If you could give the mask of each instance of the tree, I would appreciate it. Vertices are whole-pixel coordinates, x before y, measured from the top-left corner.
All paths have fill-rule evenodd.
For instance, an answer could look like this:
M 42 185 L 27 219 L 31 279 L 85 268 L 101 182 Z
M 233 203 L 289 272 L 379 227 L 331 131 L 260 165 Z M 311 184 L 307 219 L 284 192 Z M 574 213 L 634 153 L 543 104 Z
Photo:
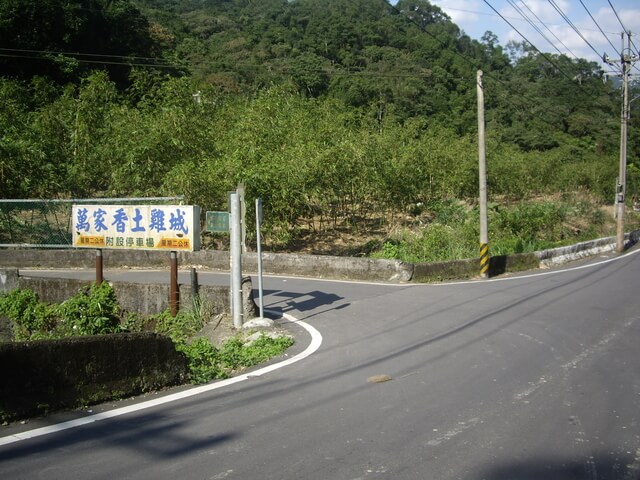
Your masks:
M 132 63 L 146 63 L 145 58 L 155 53 L 148 22 L 138 9 L 128 0 L 90 0 L 81 2 L 77 0 L 0 0 L 0 45 L 10 55 L 0 59 L 0 74 L 26 80 L 36 75 L 45 75 L 61 83 L 78 80 L 87 72 L 94 69 L 104 69 L 121 86 L 125 86 Z

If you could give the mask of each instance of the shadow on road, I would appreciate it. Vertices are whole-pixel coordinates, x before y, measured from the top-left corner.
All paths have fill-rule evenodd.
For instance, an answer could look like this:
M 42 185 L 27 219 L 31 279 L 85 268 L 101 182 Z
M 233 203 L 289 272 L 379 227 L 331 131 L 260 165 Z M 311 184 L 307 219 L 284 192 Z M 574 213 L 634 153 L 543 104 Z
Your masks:
M 95 442 L 99 442 L 101 448 L 106 445 L 128 451 L 133 451 L 152 459 L 180 458 L 193 452 L 228 442 L 239 435 L 234 432 L 218 433 L 198 438 L 192 436 L 190 427 L 197 419 L 186 421 L 182 420 L 178 421 L 164 415 L 151 413 L 132 418 L 123 417 L 99 424 L 92 424 L 88 427 L 71 429 L 60 433 L 53 437 L 43 436 L 28 442 L 20 442 L 4 447 L 0 452 L 0 465 L 5 461 L 14 460 L 57 448 L 67 449 L 73 447 L 79 450 L 96 448 Z
M 489 467 L 480 471 L 476 478 L 486 480 L 631 480 L 640 480 L 640 466 L 637 459 L 627 456 L 619 456 L 609 453 L 585 457 L 584 461 L 579 461 L 574 459 L 565 461 L 557 458 L 538 458 Z
M 323 306 L 327 306 L 332 305 L 345 298 L 332 293 L 327 293 L 319 291 L 313 291 L 301 293 L 293 292 L 288 292 L 280 290 L 268 290 L 264 291 L 264 296 L 279 297 L 283 300 L 277 300 L 267 305 L 268 308 L 282 313 L 292 311 L 307 312 Z M 344 308 L 344 304 L 341 308 Z

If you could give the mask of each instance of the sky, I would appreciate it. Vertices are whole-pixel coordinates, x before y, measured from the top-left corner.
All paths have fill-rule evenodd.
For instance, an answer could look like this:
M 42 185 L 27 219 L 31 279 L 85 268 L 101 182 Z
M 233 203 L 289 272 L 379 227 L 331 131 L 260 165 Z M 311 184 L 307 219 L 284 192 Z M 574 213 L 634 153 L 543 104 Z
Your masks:
M 451 17 L 454 23 L 470 37 L 479 40 L 488 29 L 497 36 L 499 44 L 504 46 L 511 40 L 522 42 L 524 37 L 538 49 L 543 52 L 557 54 L 561 52 L 572 58 L 585 58 L 602 64 L 602 55 L 606 53 L 612 61 L 620 60 L 622 24 L 632 33 L 632 49 L 637 53 L 640 46 L 640 0 L 486 0 L 428 0 L 433 4 L 437 5 Z M 514 3 L 544 35 L 543 36 L 513 7 Z M 555 8 L 554 4 L 564 14 L 580 33 L 584 39 L 571 27 Z M 502 19 L 501 14 L 512 26 Z M 633 72 L 638 73 L 640 70 L 634 68 Z M 617 18 L 614 8 L 620 18 L 621 22 Z

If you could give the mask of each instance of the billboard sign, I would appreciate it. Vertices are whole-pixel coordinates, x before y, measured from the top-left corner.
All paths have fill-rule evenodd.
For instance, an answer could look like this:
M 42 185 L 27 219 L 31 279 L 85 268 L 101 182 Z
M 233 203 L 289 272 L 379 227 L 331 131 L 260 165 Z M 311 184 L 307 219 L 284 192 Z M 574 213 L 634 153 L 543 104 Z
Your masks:
M 109 249 L 122 249 L 188 251 L 200 250 L 200 210 L 199 206 L 167 205 L 73 205 L 72 212 L 73 246 L 80 248 Z

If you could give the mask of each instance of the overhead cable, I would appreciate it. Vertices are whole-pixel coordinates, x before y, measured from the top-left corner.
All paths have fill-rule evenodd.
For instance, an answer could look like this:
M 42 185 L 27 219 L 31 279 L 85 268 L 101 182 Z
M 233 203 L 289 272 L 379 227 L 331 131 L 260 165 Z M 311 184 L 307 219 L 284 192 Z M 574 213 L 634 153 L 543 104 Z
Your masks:
M 546 54 L 541 51 L 529 40 L 510 22 L 491 5 L 487 0 L 483 1 L 497 14 L 512 28 L 530 45 L 544 58 L 553 66 L 564 76 L 571 81 L 574 79 L 566 73 L 550 58 Z
M 0 52 L 6 52 L 15 55 L 5 55 L 8 56 L 15 56 L 23 58 L 31 58 L 30 56 L 21 54 L 59 55 L 75 57 L 97 57 L 107 59 L 113 59 L 110 61 L 121 60 L 123 64 L 129 64 L 126 60 L 161 62 L 166 60 L 158 58 L 130 55 L 130 56 L 106 54 L 75 52 L 71 52 L 56 50 L 17 49 L 15 48 L 4 48 L 0 47 Z M 173 66 L 168 64 L 165 66 Z
M 578 58 L 564 43 L 549 27 L 546 23 L 542 21 L 532 9 L 528 6 L 524 0 L 521 0 L 521 2 L 538 21 L 540 23 L 551 33 L 554 37 L 574 58 Z
M 554 0 L 548 0 L 548 1 L 565 21 L 591 49 L 599 58 L 602 54 L 595 49 L 595 48 L 586 38 L 563 11 L 558 6 Z
M 516 3 L 514 0 L 508 0 L 508 2 L 520 15 L 524 19 L 528 22 L 530 26 L 536 30 L 540 36 L 550 44 L 560 55 L 564 54 L 543 32 Z
M 388 8 L 400 15 L 413 24 L 424 33 L 428 35 L 438 42 L 444 47 L 446 47 L 440 39 L 427 30 L 421 25 L 411 18 L 405 15 L 396 7 L 387 0 L 381 0 L 386 4 Z M 520 105 L 515 106 L 525 107 L 531 113 L 545 124 L 555 127 L 550 121 L 543 117 L 530 111 L 530 105 L 536 105 L 539 103 L 538 99 L 532 98 L 521 94 L 515 97 L 519 100 L 526 100 Z M 568 75 L 561 69 L 550 59 L 523 36 L 521 35 L 535 50 L 568 79 L 573 84 L 575 79 Z M 514 87 L 498 76 L 489 71 L 484 74 L 504 87 L 507 92 Z M 473 67 L 480 69 L 480 66 L 477 60 L 467 56 L 457 51 L 453 52 L 464 59 Z M 485 0 L 485 3 L 501 18 L 508 24 L 517 31 L 513 25 Z M 591 96 L 584 91 L 581 87 L 576 90 L 581 94 Z M 513 104 L 513 102 L 507 102 Z
M 56 60 L 49 55 L 60 55 L 75 59 L 78 63 L 89 64 L 130 66 L 140 67 L 184 69 L 190 66 L 186 64 L 182 65 L 166 63 L 162 59 L 146 57 L 128 57 L 111 55 L 83 53 L 81 54 L 57 51 L 14 49 L 0 48 L 0 58 L 17 58 L 48 61 Z M 410 73 L 391 73 L 356 71 L 345 70 L 341 71 L 325 68 L 318 68 L 313 70 L 331 76 L 343 76 L 381 78 L 431 78 L 437 80 L 430 71 Z M 264 64 L 257 64 L 240 62 L 234 64 L 235 67 L 256 68 L 264 67 Z M 290 69 L 285 66 L 279 67 L 271 65 L 270 70 L 280 73 L 289 73 Z M 207 65 L 217 65 L 213 62 L 200 61 L 195 63 Z M 75 54 L 84 57 L 99 57 L 94 59 L 76 57 Z M 111 57 L 115 60 L 106 60 Z M 143 62 L 139 60 L 147 60 L 148 62 Z M 103 61 L 97 58 L 104 58 Z
M 618 21 L 622 27 L 624 32 L 630 34 L 630 33 L 625 26 L 622 21 L 616 10 L 612 4 L 610 0 L 608 0 L 608 2 Z
M 579 0 L 581 4 L 592 20 L 598 28 L 602 34 L 612 47 L 615 52 L 619 54 L 620 54 L 609 38 L 605 33 L 600 26 L 587 7 L 582 0 Z

